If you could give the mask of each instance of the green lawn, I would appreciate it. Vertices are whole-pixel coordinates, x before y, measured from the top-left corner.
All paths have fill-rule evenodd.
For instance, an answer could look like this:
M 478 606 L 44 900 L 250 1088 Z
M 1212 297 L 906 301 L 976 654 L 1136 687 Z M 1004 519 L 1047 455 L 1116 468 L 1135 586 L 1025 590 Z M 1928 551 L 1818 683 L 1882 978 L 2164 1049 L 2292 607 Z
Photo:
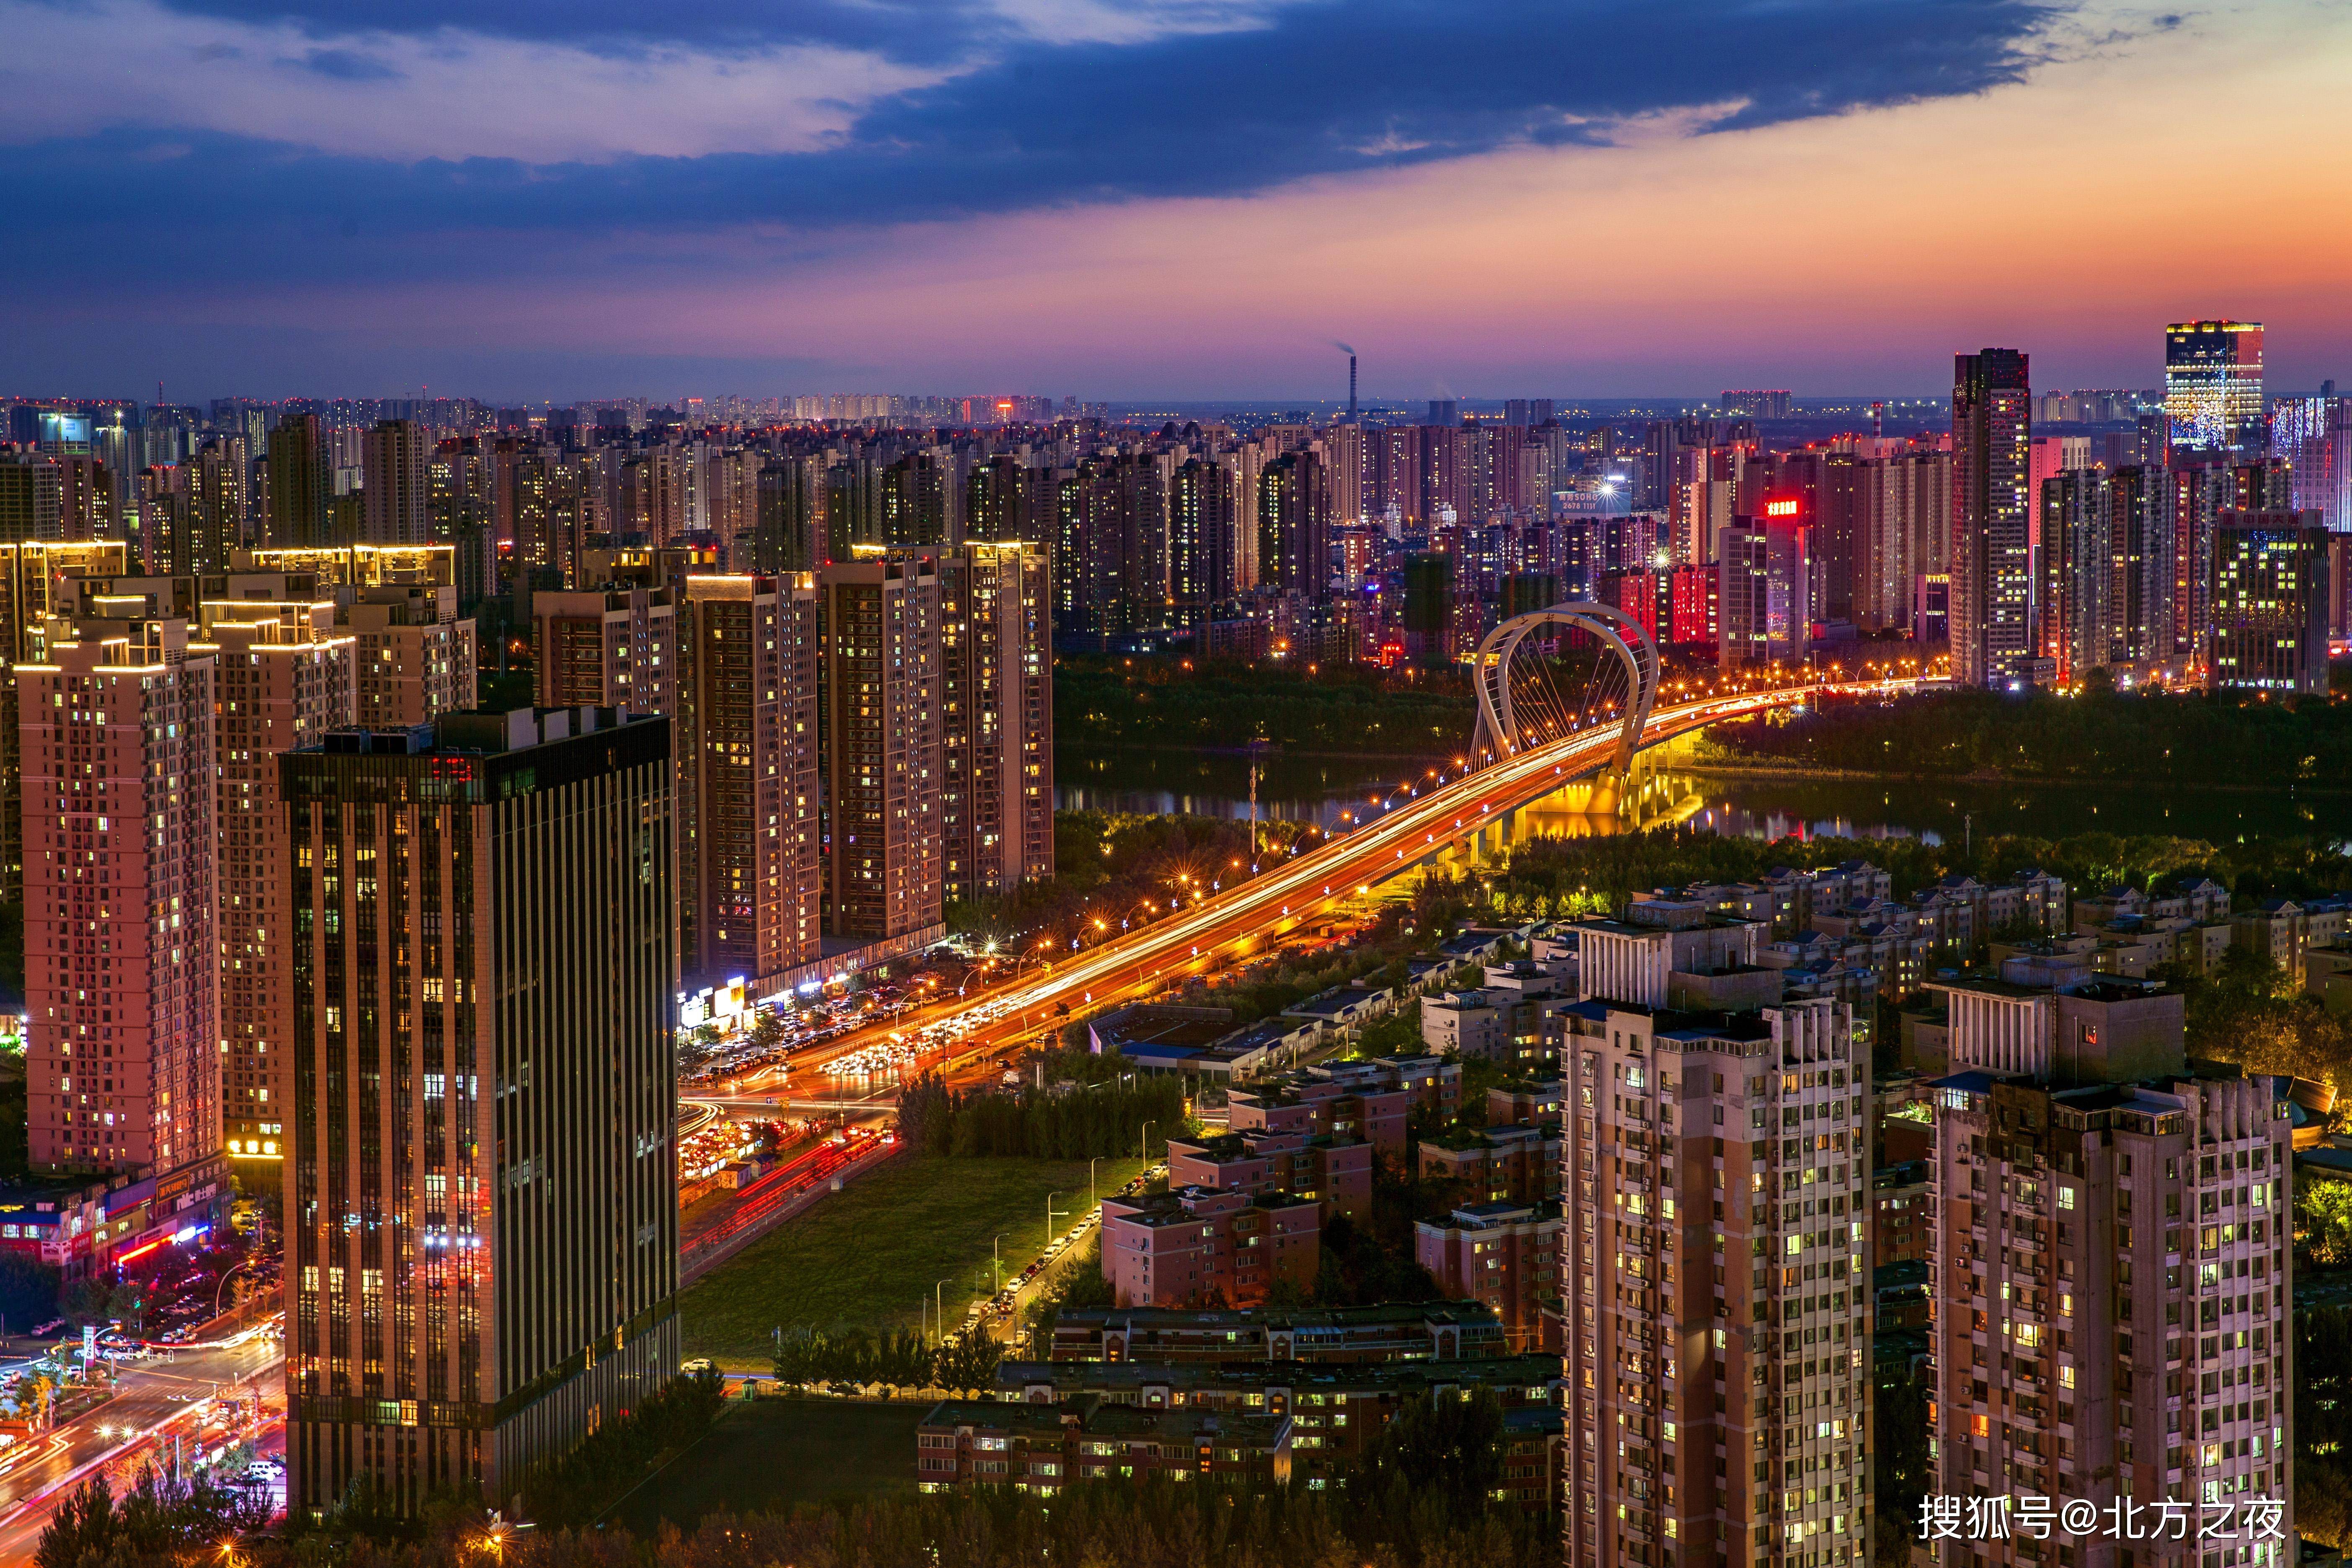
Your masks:
M 702 1516 L 720 1510 L 738 1513 L 778 1510 L 847 1493 L 866 1494 L 913 1489 L 915 1474 L 915 1432 L 928 1403 L 865 1404 L 819 1399 L 771 1398 L 731 1404 L 700 1441 L 623 1501 L 614 1518 L 643 1540 L 653 1539 L 662 1520 L 689 1531 Z
M 686 1355 L 710 1357 L 724 1369 L 764 1372 L 772 1364 L 773 1331 L 778 1325 L 912 1327 L 927 1313 L 935 1281 L 945 1280 L 946 1320 L 955 1324 L 975 1292 L 977 1273 L 990 1265 L 992 1238 L 1002 1232 L 1008 1277 L 1044 1246 L 1047 1194 L 1070 1215 L 1055 1220 L 1057 1233 L 1086 1210 L 1087 1162 L 901 1156 L 847 1186 L 722 1265 L 683 1292 L 680 1307 Z M 1105 1159 L 1096 1167 L 1098 1193 L 1108 1194 L 1140 1172 L 1140 1161 Z

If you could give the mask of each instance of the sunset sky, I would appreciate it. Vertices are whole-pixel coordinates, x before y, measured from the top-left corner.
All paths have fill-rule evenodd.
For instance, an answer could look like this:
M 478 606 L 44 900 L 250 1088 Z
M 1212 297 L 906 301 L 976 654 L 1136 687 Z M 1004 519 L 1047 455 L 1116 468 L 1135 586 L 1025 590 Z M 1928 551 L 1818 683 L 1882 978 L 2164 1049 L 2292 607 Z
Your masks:
M 0 393 L 164 396 L 463 394 L 502 399 L 848 391 L 1022 391 L 1102 399 L 1343 395 L 1343 340 L 1360 350 L 1369 396 L 1678 396 L 1764 384 L 1810 395 L 1937 393 L 1957 349 L 2024 347 L 2040 387 L 2154 384 L 2165 321 L 2222 314 L 2264 321 L 2274 391 L 2352 376 L 2352 6 L 2300 0 L 2167 10 L 1985 0 L 769 0 L 520 2 L 514 0 L 1 0 Z

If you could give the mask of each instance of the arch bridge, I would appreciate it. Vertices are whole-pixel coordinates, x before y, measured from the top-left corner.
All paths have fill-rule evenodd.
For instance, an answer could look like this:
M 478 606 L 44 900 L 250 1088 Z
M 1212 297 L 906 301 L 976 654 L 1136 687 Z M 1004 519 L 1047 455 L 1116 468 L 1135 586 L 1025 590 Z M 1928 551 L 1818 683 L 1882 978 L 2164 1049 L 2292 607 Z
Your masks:
M 1483 641 L 1474 660 L 1479 710 L 1472 743 L 1473 767 L 1479 770 L 1601 727 L 1615 725 L 1619 736 L 1606 765 L 1620 774 L 1629 769 L 1643 741 L 1660 683 L 1660 657 L 1654 642 L 1640 623 L 1613 606 L 1578 600 L 1520 615 L 1496 626 Z M 1559 658 L 1558 632 L 1580 633 L 1591 645 L 1592 658 L 1587 668 Z

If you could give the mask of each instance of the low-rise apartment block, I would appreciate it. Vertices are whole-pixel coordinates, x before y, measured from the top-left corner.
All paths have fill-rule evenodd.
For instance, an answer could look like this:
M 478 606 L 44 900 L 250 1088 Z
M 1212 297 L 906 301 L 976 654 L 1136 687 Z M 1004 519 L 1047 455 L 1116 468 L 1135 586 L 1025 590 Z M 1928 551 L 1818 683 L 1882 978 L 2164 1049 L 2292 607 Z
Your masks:
M 1142 1484 L 1156 1478 L 1265 1486 L 1289 1482 L 1292 1423 L 1288 1417 L 1189 1409 L 1151 1410 L 1084 1397 L 1053 1405 L 987 1401 L 944 1401 L 926 1414 L 917 1430 L 918 1489 L 934 1491 L 974 1485 L 1015 1487 L 1034 1496 L 1050 1496 L 1076 1481 L 1121 1480 Z
M 1561 1130 L 1558 1119 L 1546 1123 L 1501 1123 L 1479 1129 L 1455 1128 L 1420 1142 L 1417 1147 L 1419 1174 L 1424 1180 L 1465 1182 L 1478 1194 L 1478 1201 L 1532 1203 L 1559 1198 L 1560 1191 Z
M 1371 1202 L 1374 1157 L 1372 1145 L 1358 1138 L 1339 1140 L 1299 1133 L 1235 1132 L 1193 1140 L 1170 1139 L 1168 1145 L 1170 1187 L 1241 1193 L 1253 1196 L 1288 1194 L 1321 1204 L 1325 1219 L 1338 1213 L 1360 1219 L 1369 1213 Z
M 1454 1362 L 1507 1355 L 1504 1329 L 1490 1307 L 1471 1300 L 1339 1308 L 1233 1310 L 1180 1310 L 1113 1307 L 1064 1309 L 1055 1321 L 1050 1352 L 1053 1362 L 1128 1362 L 1169 1364 L 1262 1361 L 1337 1364 L 1401 1361 Z
M 1101 1268 L 1120 1306 L 1252 1305 L 1262 1302 L 1277 1281 L 1286 1281 L 1302 1290 L 1310 1289 L 1319 1268 L 1320 1204 L 1316 1200 L 1284 1193 L 1251 1193 L 1191 1187 L 1138 1197 L 1104 1200 Z
M 1555 1198 L 1537 1203 L 1496 1201 L 1465 1205 L 1442 1219 L 1419 1221 L 1415 1226 L 1415 1257 L 1449 1296 L 1482 1301 L 1496 1310 L 1514 1350 L 1559 1350 L 1559 1297 L 1562 1245 L 1560 1205 Z

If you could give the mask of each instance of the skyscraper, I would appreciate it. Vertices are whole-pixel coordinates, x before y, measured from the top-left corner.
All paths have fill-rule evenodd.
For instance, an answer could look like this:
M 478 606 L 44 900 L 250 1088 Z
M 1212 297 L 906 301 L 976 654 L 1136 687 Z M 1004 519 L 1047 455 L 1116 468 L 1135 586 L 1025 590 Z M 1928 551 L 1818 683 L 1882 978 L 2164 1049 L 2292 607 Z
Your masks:
M 1027 879 L 1053 875 L 1054 809 L 1049 584 L 1045 552 L 1037 544 L 972 542 L 936 554 L 940 599 L 941 779 L 942 894 L 948 900 L 1002 896 Z
M 1950 613 L 1953 679 L 1964 686 L 2012 686 L 2029 678 L 2034 641 L 2032 558 L 2035 510 L 2030 492 L 2031 399 L 2027 354 L 2015 350 L 1988 349 L 1979 354 L 1956 356 L 1953 415 L 1954 441 Z
M 1948 1001 L 1950 1075 L 1933 1081 L 1935 1148 L 1929 1169 L 1929 1289 L 1935 1304 L 1930 1494 L 2034 1496 L 2105 1514 L 2122 1499 L 2153 1517 L 2164 1500 L 2190 1505 L 2280 1500 L 2286 1555 L 2293 1555 L 2290 1415 L 2289 1079 L 2253 1076 L 2204 1077 L 2183 1065 L 2181 997 L 2156 984 L 2076 973 L 2059 984 L 1968 978 L 1937 986 Z M 2004 1538 L 1935 1542 L 1928 1549 L 1944 1567 L 2047 1563 L 2059 1540 L 2012 1528 Z M 2095 1530 L 2063 1546 L 2081 1568 L 2202 1560 L 2145 1534 L 2139 1545 Z M 2272 1568 L 2283 1563 L 2279 1541 L 2248 1541 L 2245 1530 L 2196 1542 L 2219 1563 Z
M 2208 450 L 2260 450 L 2264 439 L 2263 328 L 2260 323 L 2217 320 L 2171 323 L 2166 330 L 2166 412 L 2170 421 L 2170 437 L 2174 447 Z
M 362 447 L 362 540 L 380 545 L 422 545 L 429 542 L 428 476 L 429 440 L 420 426 L 409 420 L 389 419 L 379 421 L 364 434 Z
M 24 814 L 30 1162 L 37 1168 L 160 1174 L 218 1159 L 221 1144 L 216 888 L 215 660 L 181 616 L 152 614 L 147 596 L 118 593 L 51 620 L 43 659 L 16 668 Z
M 1563 1045 L 1563 1350 L 1569 1360 L 1562 1507 L 1566 1562 L 1579 1568 L 1720 1563 L 1779 1568 L 1839 1568 L 1868 1558 L 1871 1321 L 1864 1258 L 1869 1053 L 1844 1003 L 1782 998 L 1779 974 L 1754 966 L 1767 932 L 1762 923 L 1711 913 L 1699 901 L 1664 898 L 1632 904 L 1625 919 L 1580 921 L 1580 989 Z
M 2210 642 L 2203 659 L 2208 685 L 2322 695 L 2328 691 L 2328 533 L 2315 510 L 2231 510 L 2221 513 L 2214 536 Z
M 293 1152 L 286 1205 L 289 1510 L 316 1517 L 362 1476 L 409 1515 L 433 1488 L 468 1487 L 506 1506 L 531 1464 L 557 1457 L 664 1384 L 676 1372 L 675 929 L 668 721 L 591 710 L 448 716 L 431 728 L 338 731 L 281 761 L 291 859 Z
M 291 916 L 285 893 L 288 870 L 278 760 L 281 752 L 317 743 L 329 730 L 352 724 L 356 713 L 353 637 L 335 627 L 333 602 L 240 599 L 203 603 L 200 624 L 215 659 L 217 790 L 222 1105 L 225 1144 L 248 1187 L 276 1187 L 284 1157 L 286 1106 L 292 1088 L 288 971 Z
M 822 673 L 825 792 L 825 920 L 829 934 L 876 940 L 903 936 L 936 925 L 942 916 L 942 743 L 940 622 L 940 583 L 935 560 L 912 554 L 833 564 L 819 574 L 824 634 Z
M 332 537 L 330 521 L 331 461 L 320 420 L 316 415 L 289 413 L 282 417 L 271 434 L 268 447 L 265 543 L 273 548 L 316 548 L 351 542 Z
M 698 985 L 763 979 L 819 958 L 821 900 L 817 604 L 814 579 L 807 575 L 694 574 L 681 579 L 677 637 L 676 721 L 681 959 L 684 973 Z
M 1328 598 L 1330 502 L 1328 474 L 1318 456 L 1303 449 L 1284 454 L 1267 465 L 1260 478 L 1256 525 L 1259 583 L 1308 601 Z

